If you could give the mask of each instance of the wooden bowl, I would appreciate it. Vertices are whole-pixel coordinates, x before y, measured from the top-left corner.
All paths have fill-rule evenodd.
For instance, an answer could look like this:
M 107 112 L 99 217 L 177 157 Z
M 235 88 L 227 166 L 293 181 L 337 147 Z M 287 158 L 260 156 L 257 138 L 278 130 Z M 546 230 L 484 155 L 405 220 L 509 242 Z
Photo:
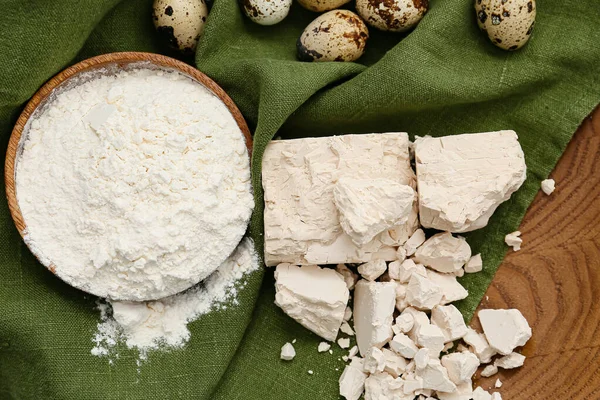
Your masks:
M 54 90 L 65 84 L 82 73 L 101 71 L 109 68 L 116 71 L 129 68 L 135 68 L 134 64 L 139 64 L 139 68 L 163 68 L 176 70 L 188 76 L 201 84 L 218 97 L 228 108 L 245 137 L 247 147 L 250 155 L 252 150 L 252 139 L 250 131 L 241 113 L 233 101 L 220 86 L 203 73 L 189 65 L 175 59 L 154 53 L 134 52 L 120 52 L 101 55 L 82 61 L 62 71 L 51 79 L 38 90 L 27 104 L 14 126 L 9 142 L 5 162 L 5 178 L 6 194 L 11 215 L 20 234 L 24 239 L 27 228 L 16 198 L 15 181 L 16 162 L 19 155 L 22 135 L 30 118 L 39 107 L 43 107 Z M 55 265 L 45 265 L 52 273 L 56 273 Z M 36 251 L 31 251 L 37 258 Z

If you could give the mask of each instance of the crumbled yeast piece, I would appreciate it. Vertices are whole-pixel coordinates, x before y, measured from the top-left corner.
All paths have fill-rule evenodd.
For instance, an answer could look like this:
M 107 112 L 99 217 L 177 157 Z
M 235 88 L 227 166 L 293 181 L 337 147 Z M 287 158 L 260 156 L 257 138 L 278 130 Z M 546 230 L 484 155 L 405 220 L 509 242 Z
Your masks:
M 388 399 L 401 400 L 413 400 L 415 396 L 408 396 L 403 392 L 404 381 L 400 378 L 395 378 L 384 372 L 377 372 L 379 373 L 372 374 L 365 380 L 365 400 L 384 400 Z
M 395 321 L 400 333 L 406 333 L 410 332 L 413 327 L 414 323 L 415 320 L 413 315 L 409 313 L 403 313 L 397 317 Z
M 502 383 L 500 379 L 498 378 L 495 382 L 494 386 L 495 388 L 499 388 L 502 387 Z
M 470 379 L 463 383 L 457 385 L 457 390 L 453 392 L 442 392 L 440 391 L 436 392 L 436 395 L 439 400 L 472 400 L 473 394 L 472 383 Z
M 371 282 L 364 280 L 360 280 L 356 285 L 354 295 L 354 326 L 357 342 L 361 355 L 365 355 L 370 348 L 375 346 L 380 348 L 390 340 L 392 336 L 393 312 L 394 312 L 396 297 L 396 284 L 393 282 Z
M 396 261 L 400 262 L 400 263 L 406 259 L 407 255 L 406 248 L 405 250 L 404 246 L 400 246 L 396 251 Z
M 404 310 L 408 306 L 408 302 L 406 299 L 406 293 L 408 286 L 407 284 L 403 284 L 398 282 L 396 284 L 396 308 L 400 311 Z
M 464 268 L 464 272 L 469 273 L 476 273 L 482 271 L 482 261 L 481 254 L 477 254 L 473 256 L 472 256 L 467 263 Z
M 413 204 L 416 199 L 416 194 L 412 187 L 400 183 L 394 180 L 378 178 L 374 179 L 357 179 L 345 176 L 338 179 L 333 188 L 334 203 L 339 213 L 339 221 L 343 230 L 352 240 L 356 246 L 361 247 L 370 242 L 379 234 L 396 226 L 406 224 L 413 210 Z
M 406 308 L 410 306 L 406 300 L 406 297 L 397 297 L 396 300 L 396 309 L 401 312 Z
M 427 276 L 425 267 L 421 264 L 417 264 L 411 259 L 407 259 L 402 262 L 398 268 L 398 276 L 396 280 L 402 283 L 408 283 L 413 273 L 416 273 L 422 276 Z
M 367 353 L 364 358 L 364 371 L 373 374 L 377 372 L 382 372 L 385 367 L 385 359 L 384 354 L 382 350 L 376 347 L 372 347 Z
M 417 370 L 422 369 L 426 367 L 430 357 L 429 356 L 429 349 L 427 348 L 420 348 L 414 356 L 415 366 Z
M 408 373 L 413 373 L 415 369 L 415 364 L 414 360 L 410 360 L 407 365 L 405 370 L 407 374 Z
M 419 390 L 423 389 L 423 379 L 414 375 L 412 372 L 403 376 L 404 382 L 403 390 L 405 394 L 411 394 L 414 398 L 414 393 Z
M 355 344 L 349 351 L 348 357 L 351 359 L 357 355 L 358 353 L 358 348 Z
M 348 338 L 341 338 L 337 340 L 337 342 L 340 348 L 345 349 L 349 348 L 350 346 L 350 339 Z
M 386 348 L 383 348 L 382 350 L 384 358 L 384 371 L 396 378 L 405 371 L 408 363 L 408 361 L 393 351 Z
M 354 289 L 355 284 L 358 280 L 358 275 L 348 268 L 346 265 L 342 264 L 338 264 L 336 267 L 336 271 L 341 274 L 346 284 L 348 289 L 350 290 Z
M 331 349 L 331 345 L 329 343 L 325 342 L 320 342 L 318 346 L 318 351 L 319 353 L 326 352 Z
M 344 314 L 343 321 L 349 322 L 348 321 L 351 319 L 352 315 L 352 309 L 350 307 L 346 307 Z
M 335 205 L 333 190 L 336 183 L 342 177 L 367 180 L 384 179 L 393 181 L 399 184 L 415 187 L 415 176 L 410 164 L 408 145 L 409 141 L 407 133 L 381 133 L 270 141 L 264 153 L 262 163 L 262 180 L 265 204 L 264 215 L 265 265 L 275 265 L 281 262 L 287 262 L 298 265 L 315 264 L 361 263 L 380 258 L 390 262 L 395 259 L 396 247 L 403 244 L 417 227 L 418 219 L 415 205 L 406 222 L 384 232 L 386 239 L 394 239 L 393 245 L 385 244 L 378 236 L 363 246 L 357 246 L 341 227 L 339 213 Z
M 510 233 L 505 236 L 505 243 L 513 248 L 513 251 L 519 251 L 521 247 L 521 245 L 523 241 L 520 237 L 521 233 L 520 231 L 516 231 L 511 233 Z
M 331 341 L 335 340 L 342 322 L 349 296 L 349 292 L 341 275 L 331 269 L 323 268 L 313 265 L 300 267 L 280 264 L 275 270 L 276 289 L 275 303 L 287 314 L 308 329 L 327 340 Z
M 409 281 L 406 291 L 406 300 L 409 305 L 419 309 L 430 310 L 441 302 L 443 295 L 441 288 L 435 283 L 426 277 L 424 277 L 416 273 L 413 273 Z
M 406 256 L 412 256 L 416 252 L 417 248 L 425 242 L 426 238 L 424 231 L 421 229 L 417 229 L 406 242 L 403 247 L 405 251 Z
M 437 306 L 432 309 L 431 318 L 432 323 L 440 328 L 443 333 L 445 338 L 445 342 L 450 342 L 461 338 L 467 334 L 468 330 L 461 313 L 454 305 L 449 305 L 447 306 Z
M 441 329 L 434 325 L 428 323 L 419 327 L 416 333 L 416 342 L 418 346 L 429 349 L 432 355 L 433 356 L 438 357 L 444 346 L 445 339 Z
M 507 369 L 511 369 L 521 367 L 524 363 L 526 357 L 519 353 L 513 352 L 513 353 L 497 359 L 494 363 L 495 366 L 500 368 Z
M 547 195 L 549 195 L 553 193 L 555 189 L 555 181 L 552 179 L 546 179 L 541 182 L 541 188 L 543 192 Z
M 339 379 L 339 393 L 347 400 L 358 400 L 364 391 L 364 385 L 367 375 L 363 371 L 359 364 L 354 364 L 354 362 L 345 367 L 343 372 Z
M 442 274 L 431 270 L 427 270 L 427 278 L 433 282 L 441 288 L 443 295 L 443 297 L 440 304 L 444 305 L 466 298 L 468 295 L 468 291 L 457 281 L 456 277 L 450 274 Z
M 359 266 L 358 271 L 363 278 L 370 281 L 374 281 L 382 275 L 386 271 L 387 267 L 386 262 L 382 260 L 373 260 Z
M 280 358 L 283 360 L 289 361 L 293 359 L 295 357 L 296 353 L 294 348 L 292 344 L 288 342 L 283 345 L 281 349 Z
M 498 352 L 490 346 L 484 334 L 479 333 L 468 327 L 468 333 L 462 338 L 466 343 L 471 346 L 474 352 L 477 356 L 481 363 L 489 363 L 492 357 Z
M 348 323 L 349 322 L 343 321 L 340 327 L 340 331 L 350 336 L 354 336 L 355 334 L 354 330 L 352 329 Z
M 459 269 L 453 272 L 453 275 L 457 277 L 461 277 L 464 276 L 465 270 L 462 268 Z
M 424 389 L 430 389 L 443 392 L 452 392 L 456 391 L 456 385 L 449 379 L 447 371 L 441 364 L 439 359 L 435 358 L 430 358 L 424 368 L 417 368 L 416 373 L 422 380 Z
M 502 400 L 502 397 L 500 393 L 496 392 L 495 392 L 491 394 L 491 400 Z
M 473 392 L 473 400 L 492 400 L 492 395 L 480 387 L 477 387 Z
M 471 248 L 463 237 L 455 237 L 449 232 L 437 234 L 426 240 L 424 244 L 417 249 L 414 259 L 415 261 L 435 270 L 444 273 L 451 273 L 460 269 L 471 258 Z
M 429 325 L 430 323 L 428 316 L 423 312 L 411 307 L 409 307 L 402 311 L 401 315 L 408 314 L 412 315 L 413 319 L 413 326 L 411 330 L 407 334 L 413 341 L 417 342 L 417 333 L 421 326 Z
M 532 332 L 527 321 L 518 309 L 496 310 L 487 309 L 478 311 L 478 316 L 487 340 L 491 347 L 499 353 L 503 355 L 510 355 L 516 347 L 523 346 L 532 337 Z
M 495 364 L 492 364 L 488 365 L 482 370 L 481 375 L 483 377 L 489 377 L 495 375 L 497 372 L 498 374 L 498 369 L 496 365 Z
M 412 359 L 419 350 L 414 341 L 405 334 L 400 333 L 394 336 L 389 344 L 391 349 L 403 357 L 406 358 Z
M 489 219 L 499 205 L 510 198 L 511 194 L 521 186 L 526 177 L 526 168 L 524 156 L 515 131 L 505 131 L 447 136 L 438 138 L 426 137 L 418 139 L 415 143 L 415 160 L 417 173 L 420 222 L 424 227 L 453 232 L 466 232 L 481 228 L 487 225 Z
M 400 268 L 404 260 L 401 261 L 397 260 L 390 263 L 389 263 L 387 272 L 390 279 L 397 281 L 401 280 L 400 279 Z
M 456 352 L 446 355 L 441 358 L 441 364 L 447 369 L 450 380 L 457 385 L 470 381 L 480 364 L 479 360 L 475 354 L 467 351 L 463 352 Z

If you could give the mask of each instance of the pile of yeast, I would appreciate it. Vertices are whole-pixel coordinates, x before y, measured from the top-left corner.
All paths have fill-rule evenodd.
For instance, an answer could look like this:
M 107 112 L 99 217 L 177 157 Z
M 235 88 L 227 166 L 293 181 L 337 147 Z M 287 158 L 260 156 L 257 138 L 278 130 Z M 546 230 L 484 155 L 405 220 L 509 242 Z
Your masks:
M 263 162 L 263 184 L 265 191 L 265 259 L 268 265 L 276 265 L 276 304 L 301 324 L 328 341 L 335 341 L 339 332 L 356 337 L 357 346 L 352 347 L 344 360 L 349 362 L 340 378 L 340 394 L 348 400 L 357 400 L 364 392 L 365 400 L 394 399 L 484 400 L 501 398 L 499 393 L 489 393 L 480 387 L 473 389 L 472 378 L 480 364 L 488 364 L 481 374 L 490 377 L 500 368 L 514 368 L 522 365 L 525 358 L 514 350 L 526 343 L 533 333 L 519 310 L 482 310 L 478 314 L 484 333 L 468 328 L 460 312 L 452 303 L 467 297 L 469 292 L 456 280 L 465 273 L 477 273 L 483 269 L 481 254 L 473 255 L 466 239 L 452 234 L 471 231 L 484 227 L 498 206 L 520 187 L 527 175 L 524 155 L 513 130 L 436 138 L 424 137 L 411 144 L 406 133 L 356 135 L 272 142 L 267 149 Z M 282 348 L 282 359 L 291 360 L 295 354 L 292 343 Z M 349 337 L 337 339 L 339 347 L 350 348 Z M 428 238 L 421 227 L 439 230 Z M 330 345 L 324 341 L 317 349 L 322 352 L 330 350 Z M 354 290 L 352 310 L 348 304 L 350 290 Z M 319 265 L 338 264 L 336 269 Z M 410 164 L 414 157 L 416 175 Z
M 21 143 L 22 150 L 16 166 L 16 195 L 26 226 L 25 241 L 41 262 L 71 285 L 96 295 L 112 299 L 138 301 L 162 298 L 189 288 L 212 273 L 232 253 L 244 234 L 254 205 L 250 180 L 249 158 L 244 137 L 232 115 L 223 102 L 198 82 L 176 71 L 159 70 L 141 67 L 136 69 L 97 76 L 78 76 L 79 81 L 54 92 L 48 103 L 34 114 L 25 130 Z

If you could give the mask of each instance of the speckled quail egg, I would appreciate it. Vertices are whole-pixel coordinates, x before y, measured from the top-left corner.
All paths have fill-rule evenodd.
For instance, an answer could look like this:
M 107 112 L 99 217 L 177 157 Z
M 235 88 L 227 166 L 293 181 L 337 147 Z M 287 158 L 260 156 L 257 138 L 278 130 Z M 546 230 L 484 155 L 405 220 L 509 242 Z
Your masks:
M 293 0 L 241 0 L 242 7 L 246 15 L 254 22 L 261 25 L 272 25 L 280 23 L 288 14 Z
M 351 0 L 298 0 L 298 3 L 303 7 L 309 10 L 317 12 L 322 12 L 336 9 L 345 4 Z
M 516 50 L 524 46 L 527 42 L 534 28 L 536 13 L 536 4 L 535 0 L 475 0 L 475 7 L 477 15 L 477 21 L 480 28 L 487 33 L 490 40 L 497 46 L 506 50 Z
M 386 31 L 399 32 L 408 30 L 416 26 L 426 13 L 428 8 L 428 0 L 356 0 L 356 9 L 360 16 L 370 25 L 378 29 Z
M 153 7 L 153 18 L 154 24 L 159 34 L 165 37 L 171 46 L 185 53 L 193 53 L 204 28 L 208 12 L 205 0 L 155 0 Z
M 358 15 L 350 11 L 344 10 L 333 10 L 321 15 L 311 22 L 305 29 L 297 41 L 297 48 L 298 58 L 302 61 L 354 61 L 361 57 L 364 52 L 367 40 L 369 36 L 367 27 Z

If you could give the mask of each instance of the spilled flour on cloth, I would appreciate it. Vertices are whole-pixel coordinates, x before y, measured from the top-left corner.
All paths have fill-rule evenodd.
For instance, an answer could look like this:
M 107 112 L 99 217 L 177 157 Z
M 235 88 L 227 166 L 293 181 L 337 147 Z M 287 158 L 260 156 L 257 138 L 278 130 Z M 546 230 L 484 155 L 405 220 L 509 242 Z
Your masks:
M 129 349 L 137 349 L 139 353 L 138 367 L 147 357 L 148 351 L 183 347 L 189 340 L 191 335 L 187 324 L 212 311 L 225 309 L 232 304 L 237 304 L 237 290 L 244 286 L 246 276 L 260 267 L 259 259 L 255 251 L 252 239 L 245 238 L 231 256 L 212 274 L 203 282 L 185 292 L 156 301 L 138 302 L 99 301 L 98 305 L 101 321 L 93 338 L 95 345 L 91 352 L 95 356 L 108 356 L 112 365 L 112 357 L 118 357 L 116 346 L 123 342 Z

